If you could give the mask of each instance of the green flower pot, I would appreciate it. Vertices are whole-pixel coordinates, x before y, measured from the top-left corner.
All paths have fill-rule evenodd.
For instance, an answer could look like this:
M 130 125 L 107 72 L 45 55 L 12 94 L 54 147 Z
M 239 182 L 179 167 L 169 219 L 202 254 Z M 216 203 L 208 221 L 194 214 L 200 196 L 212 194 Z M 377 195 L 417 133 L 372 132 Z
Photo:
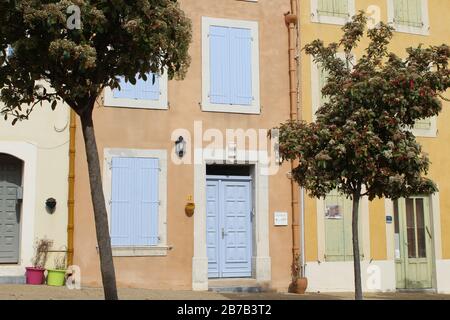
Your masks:
M 65 282 L 65 278 L 66 270 L 53 270 L 49 269 L 48 271 L 47 280 L 47 285 L 52 286 L 63 286 Z

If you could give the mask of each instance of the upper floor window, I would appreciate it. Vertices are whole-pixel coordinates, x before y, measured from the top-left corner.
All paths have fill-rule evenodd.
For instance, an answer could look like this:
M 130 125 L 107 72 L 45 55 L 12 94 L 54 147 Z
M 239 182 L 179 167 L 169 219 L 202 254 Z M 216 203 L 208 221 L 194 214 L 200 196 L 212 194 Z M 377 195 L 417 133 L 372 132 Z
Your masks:
M 130 82 L 126 82 L 123 77 L 120 80 L 120 89 L 111 90 L 110 88 L 105 88 L 105 106 L 118 107 L 138 108 L 159 109 L 168 109 L 167 88 L 167 74 L 159 75 L 154 75 L 149 73 L 146 80 L 140 79 L 136 75 L 136 82 L 133 86 Z
M 311 16 L 313 22 L 325 23 L 342 25 L 346 23 L 355 13 L 355 0 L 311 0 Z
M 429 29 L 428 6 L 428 0 L 388 0 L 388 21 L 395 27 L 396 31 L 424 35 L 429 35 Z
M 328 97 L 322 94 L 322 90 L 327 82 L 329 76 L 329 72 L 320 65 L 314 62 L 314 60 L 311 56 L 311 62 L 312 68 L 311 75 L 312 97 L 312 118 L 314 122 L 316 118 L 316 113 L 320 107 L 324 105 L 328 101 Z M 346 58 L 344 52 L 338 52 L 337 57 L 341 59 L 345 62 Z M 350 63 L 351 63 L 350 68 L 356 61 L 355 56 L 352 56 Z
M 13 54 L 13 50 L 11 46 L 8 45 L 5 51 L 6 55 L 5 60 L 3 60 L 4 62 L 5 65 L 6 63 L 7 62 L 9 57 Z M 3 55 L 3 51 L 0 50 L 0 57 L 4 56 Z
M 203 49 L 202 56 L 203 69 L 202 76 L 202 110 L 207 111 L 245 113 L 260 113 L 259 88 L 259 60 L 258 37 L 258 22 L 208 18 L 203 17 L 202 44 Z

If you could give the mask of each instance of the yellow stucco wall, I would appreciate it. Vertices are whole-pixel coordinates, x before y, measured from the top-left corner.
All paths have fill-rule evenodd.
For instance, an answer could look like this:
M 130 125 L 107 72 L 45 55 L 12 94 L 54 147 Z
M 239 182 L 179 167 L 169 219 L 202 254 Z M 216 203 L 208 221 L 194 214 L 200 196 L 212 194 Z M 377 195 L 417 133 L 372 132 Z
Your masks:
M 428 153 L 432 163 L 429 175 L 438 185 L 440 189 L 440 217 L 442 244 L 442 259 L 450 259 L 450 175 L 448 169 L 450 154 L 448 150 L 448 141 L 450 141 L 450 128 L 444 124 L 450 120 L 449 102 L 443 102 L 443 111 L 438 118 L 438 133 L 436 138 L 418 138 L 419 142 L 423 145 L 424 151 Z M 406 56 L 405 48 L 421 44 L 428 45 L 439 45 L 443 43 L 450 44 L 450 25 L 442 13 L 450 11 L 450 1 L 442 0 L 430 0 L 428 4 L 430 27 L 429 35 L 425 36 L 394 32 L 394 37 L 389 49 L 401 56 Z M 342 33 L 338 25 L 323 24 L 311 22 L 310 11 L 310 1 L 300 1 L 301 6 L 300 13 L 300 37 L 301 47 L 316 39 L 322 39 L 325 43 L 338 42 L 339 38 Z M 370 222 L 370 236 L 371 242 L 370 246 L 371 258 L 375 260 L 385 260 L 387 256 L 387 249 L 384 199 L 377 199 L 369 204 Z M 303 50 L 301 56 L 302 66 L 301 81 L 302 99 L 301 101 L 304 119 L 310 121 L 312 117 L 311 57 L 306 55 Z M 316 200 L 309 199 L 306 205 L 307 209 L 306 220 L 307 234 L 307 261 L 317 261 L 317 229 L 316 225 L 317 215 L 315 207 Z M 366 11 L 369 6 L 374 5 L 380 8 L 382 21 L 387 21 L 387 0 L 355 0 L 356 11 L 361 10 Z M 365 38 L 356 50 L 356 58 L 361 55 L 368 42 Z

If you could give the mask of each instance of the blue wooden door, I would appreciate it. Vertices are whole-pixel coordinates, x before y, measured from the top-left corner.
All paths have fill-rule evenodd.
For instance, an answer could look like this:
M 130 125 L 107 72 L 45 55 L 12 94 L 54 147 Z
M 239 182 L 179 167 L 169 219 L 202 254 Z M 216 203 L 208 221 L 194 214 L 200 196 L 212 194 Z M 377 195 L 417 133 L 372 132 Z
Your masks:
M 251 181 L 248 179 L 216 178 L 207 180 L 206 200 L 207 232 L 208 275 L 211 278 L 251 277 L 252 243 L 252 216 L 251 193 Z

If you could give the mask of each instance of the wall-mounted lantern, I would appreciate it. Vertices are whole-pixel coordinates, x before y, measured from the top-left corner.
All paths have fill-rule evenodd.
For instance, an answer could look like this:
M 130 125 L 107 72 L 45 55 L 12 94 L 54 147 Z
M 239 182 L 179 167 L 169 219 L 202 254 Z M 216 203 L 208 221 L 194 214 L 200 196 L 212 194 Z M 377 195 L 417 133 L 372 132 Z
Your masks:
M 180 137 L 175 141 L 175 151 L 178 157 L 181 158 L 185 155 L 186 151 L 186 142 L 182 136 L 178 136 Z
M 45 203 L 46 209 L 47 209 L 49 213 L 54 213 L 54 210 L 55 212 L 57 202 L 56 201 L 54 198 L 48 198 Z

